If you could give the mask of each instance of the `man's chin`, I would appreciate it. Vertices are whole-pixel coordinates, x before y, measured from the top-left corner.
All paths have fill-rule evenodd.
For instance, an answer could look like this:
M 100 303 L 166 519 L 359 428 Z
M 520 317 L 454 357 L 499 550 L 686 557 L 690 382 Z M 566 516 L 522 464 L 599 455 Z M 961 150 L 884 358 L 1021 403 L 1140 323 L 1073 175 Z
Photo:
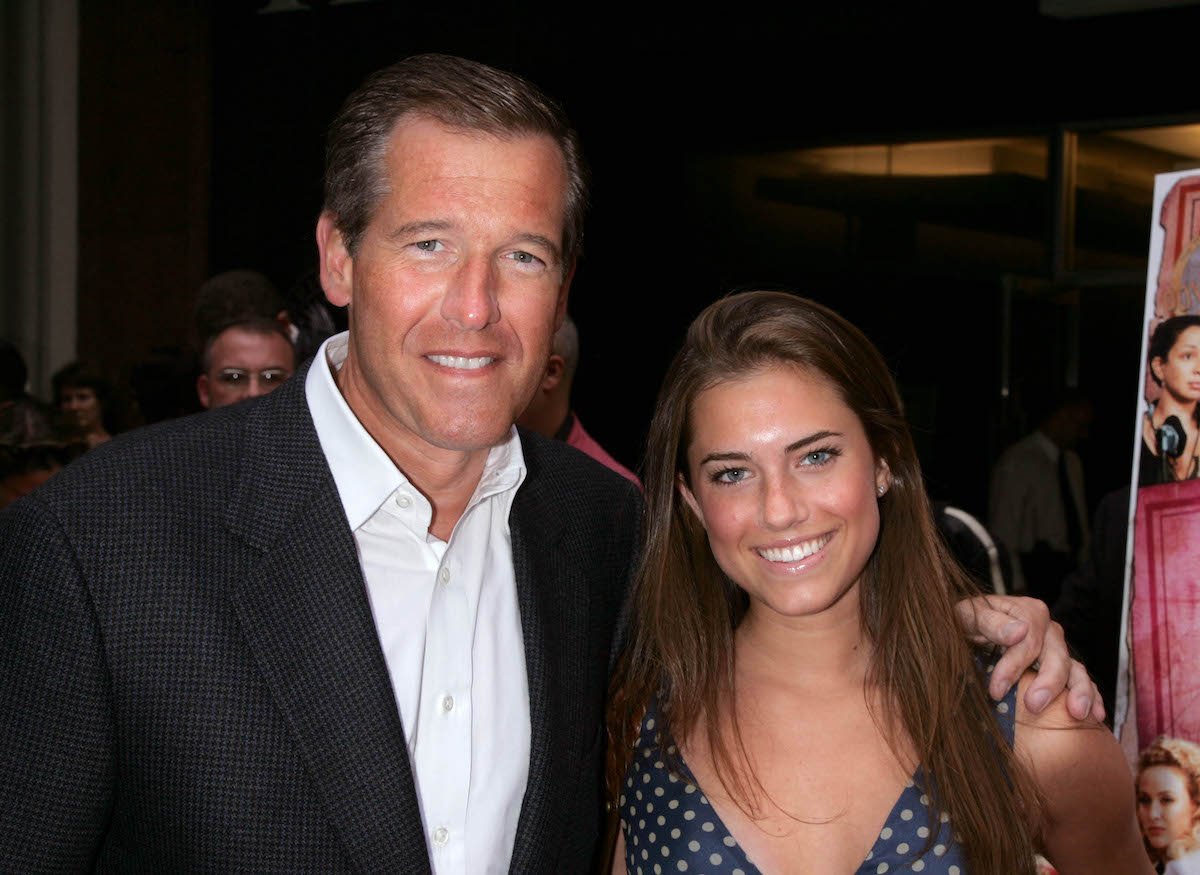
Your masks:
M 511 423 L 502 426 L 472 422 L 457 427 L 452 423 L 444 423 L 431 437 L 430 442 L 445 450 L 461 452 L 475 452 L 489 449 L 507 441 L 511 433 Z

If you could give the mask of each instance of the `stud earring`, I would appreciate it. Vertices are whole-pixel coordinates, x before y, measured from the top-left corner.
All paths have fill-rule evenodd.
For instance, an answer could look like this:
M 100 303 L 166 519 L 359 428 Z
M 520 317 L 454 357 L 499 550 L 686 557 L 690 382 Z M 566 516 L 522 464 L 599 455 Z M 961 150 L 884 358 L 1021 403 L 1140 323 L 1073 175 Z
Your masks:
M 886 493 L 887 489 L 886 485 L 880 484 L 877 488 L 878 497 L 882 497 Z

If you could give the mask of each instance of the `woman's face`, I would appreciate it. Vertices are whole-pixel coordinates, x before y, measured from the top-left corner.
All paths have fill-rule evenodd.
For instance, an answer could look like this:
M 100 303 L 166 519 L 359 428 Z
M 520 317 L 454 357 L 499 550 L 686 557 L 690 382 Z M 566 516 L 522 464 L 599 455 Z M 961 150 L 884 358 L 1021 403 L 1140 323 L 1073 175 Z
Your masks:
M 67 386 L 62 389 L 60 397 L 60 408 L 70 417 L 72 422 L 83 431 L 90 431 L 99 426 L 102 412 L 100 403 L 94 390 L 89 387 Z
M 1197 818 L 1197 805 L 1192 799 L 1188 791 L 1186 775 L 1182 769 L 1167 765 L 1149 766 L 1140 773 L 1137 784 L 1137 807 L 1140 826 L 1148 844 L 1158 850 L 1163 850 L 1172 842 L 1186 835 L 1191 829 Z
M 692 442 L 686 451 L 690 485 L 680 482 L 679 490 L 706 530 L 715 559 L 727 575 L 750 596 L 751 609 L 796 619 L 833 611 L 857 618 L 859 580 L 879 533 L 878 487 L 887 485 L 887 466 L 877 462 L 860 420 L 826 379 L 795 368 L 774 367 L 707 389 L 696 397 L 692 411 Z
M 1161 382 L 1164 390 L 1180 403 L 1193 404 L 1200 400 L 1200 326 L 1191 326 L 1181 332 L 1165 358 L 1155 357 L 1151 363 L 1154 374 Z

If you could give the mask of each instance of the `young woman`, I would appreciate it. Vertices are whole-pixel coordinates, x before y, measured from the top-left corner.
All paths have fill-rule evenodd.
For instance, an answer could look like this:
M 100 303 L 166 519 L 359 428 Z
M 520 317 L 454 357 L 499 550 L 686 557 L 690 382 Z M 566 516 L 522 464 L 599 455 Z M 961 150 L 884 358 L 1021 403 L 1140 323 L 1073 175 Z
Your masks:
M 1185 740 L 1161 736 L 1139 753 L 1136 787 L 1137 813 L 1146 849 L 1158 872 L 1163 872 L 1169 865 L 1172 872 L 1200 871 L 1200 857 L 1189 860 L 1189 856 L 1200 849 L 1200 746 Z
M 614 679 L 610 709 L 610 792 L 621 817 L 615 872 L 842 873 L 1034 873 L 1039 851 L 1063 873 L 1151 873 L 1137 830 L 1127 764 L 1111 733 L 1099 722 L 1076 723 L 1059 702 L 1033 717 L 1016 691 L 997 704 L 987 696 L 988 655 L 974 652 L 957 627 L 953 604 L 976 590 L 939 541 L 896 388 L 882 356 L 858 330 L 825 307 L 783 292 L 748 292 L 721 299 L 699 315 L 667 374 L 649 435 L 645 464 L 648 529 L 635 589 L 633 634 Z
M 1157 326 L 1151 337 L 1148 353 L 1150 376 L 1160 388 L 1159 398 L 1146 413 L 1143 424 L 1143 441 L 1139 471 L 1139 486 L 1189 479 L 1200 476 L 1200 429 L 1197 408 L 1200 397 L 1200 316 L 1186 315 L 1168 318 Z

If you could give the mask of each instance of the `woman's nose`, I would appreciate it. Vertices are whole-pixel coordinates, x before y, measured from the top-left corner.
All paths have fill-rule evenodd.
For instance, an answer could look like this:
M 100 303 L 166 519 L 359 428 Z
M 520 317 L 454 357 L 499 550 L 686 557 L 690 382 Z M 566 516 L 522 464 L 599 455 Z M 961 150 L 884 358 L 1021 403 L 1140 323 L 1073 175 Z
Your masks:
M 800 488 L 790 480 L 771 477 L 767 477 L 764 489 L 762 508 L 763 523 L 768 527 L 775 529 L 786 529 L 807 516 L 807 501 Z

